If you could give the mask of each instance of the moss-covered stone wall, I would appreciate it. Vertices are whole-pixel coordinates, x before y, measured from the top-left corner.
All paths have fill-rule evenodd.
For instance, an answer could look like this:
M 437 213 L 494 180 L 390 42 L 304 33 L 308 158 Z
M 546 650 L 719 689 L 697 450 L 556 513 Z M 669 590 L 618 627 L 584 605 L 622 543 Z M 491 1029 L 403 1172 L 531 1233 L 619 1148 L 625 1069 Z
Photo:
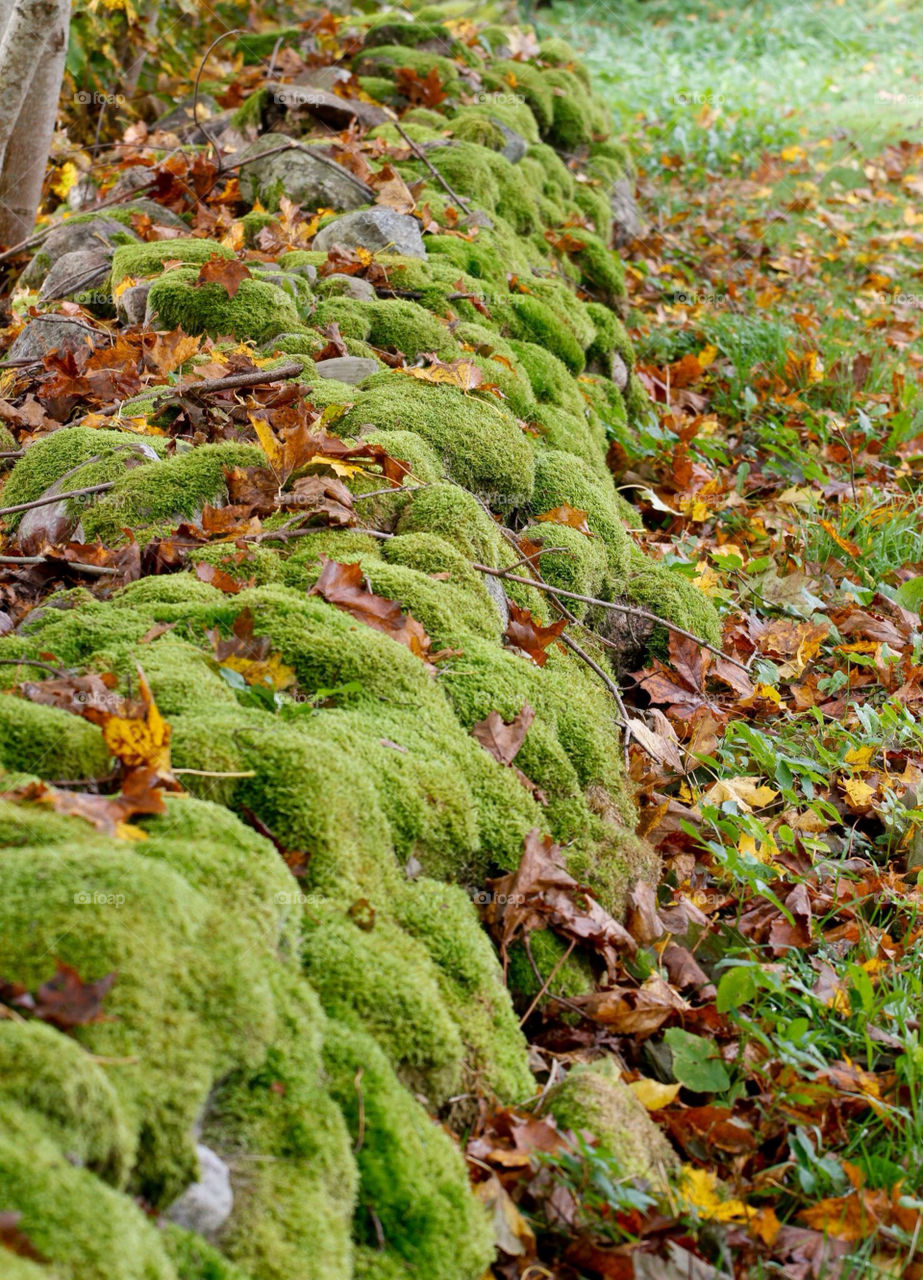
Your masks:
M 532 827 L 562 844 L 570 871 L 616 914 L 632 881 L 657 874 L 651 854 L 635 836 L 613 698 L 596 674 L 570 652 L 553 647 L 543 668 L 504 644 L 504 594 L 476 567 L 517 563 L 501 524 L 535 537 L 551 528 L 556 549 L 541 561 L 548 583 L 601 599 L 637 600 L 713 641 L 718 627 L 711 605 L 681 578 L 641 556 L 604 461 L 609 439 L 624 437 L 648 410 L 624 326 L 625 272 L 611 244 L 609 189 L 629 164 L 574 53 L 556 39 L 514 58 L 504 27 L 486 27 L 469 43 L 427 9 L 414 20 L 374 18 L 353 68 L 366 95 L 401 111 L 401 123 L 455 194 L 451 196 L 388 122 L 374 129 L 430 218 L 421 253 L 374 252 L 387 277 L 363 291 L 318 274 L 328 251 L 309 247 L 257 265 L 232 299 L 220 285 L 195 286 L 200 263 L 255 234 L 282 192 L 259 191 L 264 203 L 224 245 L 198 236 L 114 248 L 111 295 L 147 284 L 147 324 L 244 342 L 259 359 L 301 357 L 312 403 L 339 407 L 327 430 L 381 444 L 412 471 L 409 487 L 362 503 L 364 531 L 319 530 L 293 541 L 267 538 L 243 560 L 232 542 L 204 546 L 191 557 L 240 581 L 232 595 L 187 572 L 146 577 L 119 591 L 67 591 L 46 602 L 0 643 L 0 790 L 37 778 L 63 785 L 108 777 L 113 766 L 100 729 L 74 714 L 20 697 L 32 659 L 79 673 L 114 673 L 127 689 L 139 663 L 172 730 L 172 759 L 189 794 L 168 796 L 165 814 L 139 820 L 140 840 L 110 837 L 43 804 L 1 799 L 0 979 L 35 989 L 63 962 L 88 980 L 115 972 L 103 1019 L 65 1032 L 34 1021 L 0 1020 L 0 1210 L 14 1210 L 45 1263 L 11 1256 L 9 1276 L 79 1280 L 480 1280 L 493 1257 L 492 1231 L 447 1128 L 465 1095 L 526 1103 L 536 1091 L 512 998 L 471 898 L 492 874 L 515 868 Z M 253 436 L 174 449 L 155 434 L 139 454 L 129 419 L 163 422 L 155 392 L 124 407 L 126 431 L 68 425 L 31 443 L 5 482 L 2 505 L 31 501 L 66 474 L 70 489 L 113 480 L 113 488 L 72 510 L 86 542 L 148 541 L 227 499 L 226 469 L 265 461 Z M 360 564 L 371 588 L 413 614 L 445 656 L 434 666 L 310 592 L 325 556 Z M 296 682 L 271 705 L 241 696 L 214 659 L 214 642 L 246 610 Z M 200 1177 L 205 1149 L 228 1168 L 233 1205 L 212 1230 L 190 1231 L 172 1208 Z M 511 721 L 527 702 L 537 713 L 516 762 L 536 791 L 486 753 L 469 731 L 492 710 Z M 391 369 L 386 357 L 424 358 L 476 363 L 497 392 L 423 382 Z M 351 353 L 378 365 L 357 385 L 317 377 L 312 360 L 334 322 Z M 599 1137 L 613 1150 L 625 1128 L 631 1174 L 644 1164 L 645 1119 L 626 1102 Z M 410 108 L 400 91 L 400 68 L 437 76 L 445 97 L 436 108 Z M 593 637 L 601 612 L 578 604 L 581 642 L 603 667 L 607 652 Z M 505 583 L 507 597 L 551 622 L 548 600 L 529 588 Z M 564 505 L 585 511 L 591 535 L 539 518 Z M 560 974 L 566 989 L 585 989 L 592 972 L 579 951 Z M 519 954 L 509 979 L 529 1000 L 538 982 Z M 255 97 L 238 113 L 236 128 L 259 129 L 266 100 Z M 533 952 L 550 970 L 562 957 L 552 938 Z M 339 214 L 323 216 L 318 234 L 337 244 Z M 359 497 L 381 484 L 356 475 L 348 484 Z M 594 1105 L 616 1085 L 591 1078 Z M 578 1126 L 578 1089 L 561 1112 Z

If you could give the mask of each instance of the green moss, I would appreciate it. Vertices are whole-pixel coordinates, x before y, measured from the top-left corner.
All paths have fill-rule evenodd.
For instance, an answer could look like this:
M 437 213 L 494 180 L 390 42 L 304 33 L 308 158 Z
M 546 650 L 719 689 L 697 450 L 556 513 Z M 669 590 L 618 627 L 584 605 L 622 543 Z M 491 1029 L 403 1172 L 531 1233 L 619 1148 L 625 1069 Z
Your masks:
M 493 509 L 508 510 L 528 503 L 533 483 L 532 449 L 513 417 L 496 401 L 439 384 L 422 384 L 400 373 L 385 373 L 370 378 L 354 406 L 337 427 L 346 433 L 369 423 L 381 429 L 398 428 L 418 433 L 442 458 L 452 480 L 478 492 Z
M 456 96 L 460 88 L 458 67 L 450 57 L 416 48 L 394 44 L 377 46 L 358 55 L 353 68 L 360 77 L 375 76 L 387 77 L 390 71 L 400 68 L 408 68 L 414 71 L 422 80 L 435 71 L 443 91 L 450 96 Z
M 678 572 L 666 566 L 652 561 L 638 551 L 632 557 L 629 571 L 624 582 L 624 591 L 631 601 L 671 621 L 716 646 L 721 645 L 721 624 L 715 607 L 703 592 Z M 666 636 L 662 628 L 658 628 L 651 641 L 665 652 Z
M 248 32 L 238 38 L 233 47 L 235 54 L 241 55 L 246 66 L 268 61 L 276 48 L 289 47 L 297 49 L 302 32 L 296 27 L 285 28 L 275 28 L 262 32 Z
M 502 94 L 509 94 L 513 85 L 513 91 L 523 96 L 534 117 L 540 133 L 544 135 L 551 127 L 554 116 L 554 101 L 553 90 L 546 77 L 539 69 L 525 62 L 509 60 L 497 60 L 486 67 L 482 77 L 487 88 Z
M 404 511 L 397 530 L 401 533 L 425 532 L 439 535 L 455 546 L 469 559 L 495 567 L 499 565 L 501 541 L 497 528 L 488 515 L 471 494 L 457 485 L 441 484 L 416 491 Z
M 644 422 L 652 417 L 653 411 L 649 397 L 644 387 L 636 373 L 632 370 L 624 395 L 628 419 L 630 423 Z
M 547 134 L 548 140 L 557 148 L 570 152 L 595 140 L 605 139 L 611 130 L 609 109 L 596 95 L 588 91 L 585 81 L 569 71 L 558 69 L 544 72 L 542 77 L 552 94 L 553 123 Z
M 493 308 L 496 317 L 502 321 L 505 333 L 509 337 L 534 344 L 559 359 L 572 374 L 580 374 L 585 366 L 584 352 L 567 324 L 537 297 L 524 294 L 513 296 L 499 308 Z
M 185 1230 L 171 1223 L 161 1224 L 161 1239 L 165 1250 L 175 1270 L 177 1280 L 252 1280 L 249 1276 L 196 1233 Z
M 510 947 L 507 983 L 522 1007 L 527 1009 L 550 977 L 538 1007 L 557 997 L 572 998 L 592 992 L 597 985 L 591 964 L 586 957 L 575 951 L 568 956 L 569 944 L 563 938 L 549 930 L 539 928 L 528 935 L 529 952 L 523 942 L 516 942 Z
M 224 470 L 234 466 L 259 465 L 265 461 L 262 453 L 256 446 L 226 443 L 204 445 L 160 462 L 148 464 L 124 473 L 113 488 L 83 517 L 88 538 L 97 537 L 104 541 L 116 540 L 125 528 L 135 530 L 160 522 L 168 522 L 192 516 L 207 502 L 218 503 L 226 497 Z
M 536 516 L 563 504 L 587 511 L 589 528 L 602 539 L 608 552 L 610 574 L 617 576 L 624 575 L 631 561 L 632 543 L 619 517 L 614 488 L 594 476 L 579 458 L 554 450 L 544 450 L 536 456 L 536 483 L 531 508 Z
M 47 1135 L 77 1163 L 118 1187 L 122 1185 L 134 1161 L 134 1136 L 126 1123 L 116 1092 L 103 1070 L 79 1045 L 57 1030 L 40 1022 L 0 1022 L 0 1101 L 16 1103 L 38 1118 Z
M 85 475 L 86 471 L 77 471 L 93 458 L 110 459 L 116 454 L 121 455 L 113 464 L 113 474 L 119 474 L 126 460 L 139 453 L 139 442 L 126 433 L 82 427 L 62 427 L 53 433 L 36 440 L 16 463 L 4 487 L 4 505 L 10 506 L 31 501 L 41 496 L 50 486 L 69 473 L 74 473 L 75 477 Z M 164 443 L 148 436 L 143 443 L 163 452 Z M 21 517 L 15 516 L 8 518 L 14 526 Z M 76 488 L 85 486 L 75 483 L 64 487 Z
M 628 1087 L 623 1084 L 613 1061 L 605 1059 L 588 1066 L 579 1066 L 572 1069 L 564 1081 L 548 1094 L 545 1106 L 561 1127 L 575 1131 L 588 1130 L 599 1139 L 598 1147 L 617 1161 L 627 1177 L 642 1177 L 658 1186 L 663 1185 L 666 1173 L 677 1165 L 676 1157 L 666 1139 Z
M 533 542 L 541 540 L 547 548 L 562 548 L 543 552 L 540 562 L 542 575 L 549 584 L 584 595 L 599 596 L 609 571 L 606 544 L 598 537 L 590 538 L 580 531 L 561 524 L 542 522 L 527 527 L 521 535 Z M 568 607 L 579 617 L 583 617 L 588 607 L 572 600 Z
M 168 329 L 181 328 L 189 334 L 229 335 L 238 338 L 263 339 L 275 333 L 297 328 L 301 322 L 297 307 L 286 293 L 272 284 L 252 278 L 242 280 L 233 298 L 229 298 L 224 286 L 216 282 L 194 287 L 199 273 L 194 269 L 178 268 L 161 275 L 153 284 L 148 295 L 148 307 L 157 324 Z
M 581 183 L 576 186 L 575 199 L 577 206 L 591 221 L 595 232 L 605 244 L 610 238 L 612 223 L 612 212 L 607 192 L 602 187 L 587 183 Z
M 493 1257 L 493 1236 L 485 1213 L 470 1189 L 463 1159 L 443 1130 L 438 1127 L 399 1085 L 383 1054 L 370 1036 L 334 1025 L 325 1037 L 324 1056 L 332 1090 L 346 1118 L 355 1143 L 360 1174 L 359 1209 L 355 1226 L 357 1242 L 372 1248 L 383 1238 L 385 1250 L 415 1274 L 449 1280 L 470 1280 L 483 1274 Z
M 464 1049 L 459 1030 L 446 1011 L 435 973 L 425 947 L 379 914 L 371 931 L 360 928 L 341 911 L 318 906 L 306 912 L 303 955 L 306 973 L 330 1017 L 374 1037 L 401 1078 L 416 1093 L 424 1093 L 433 1109 L 461 1088 Z
M 599 237 L 578 228 L 568 233 L 582 242 L 584 248 L 571 251 L 581 273 L 581 282 L 585 289 L 599 297 L 610 306 L 620 305 L 627 296 L 624 267 L 616 253 L 608 248 Z
M 505 1102 L 523 1102 L 535 1092 L 535 1082 L 528 1068 L 525 1040 L 514 1013 L 498 961 L 466 893 L 460 888 L 424 878 L 408 884 L 398 907 L 398 920 L 402 927 L 424 946 L 436 967 L 443 996 L 464 1041 L 468 1091 L 493 1094 Z
M 260 129 L 262 125 L 263 113 L 271 92 L 265 87 L 249 95 L 231 117 L 231 123 L 233 127 L 239 130 L 250 128 Z M 262 213 L 253 212 L 245 216 L 244 222 L 246 226 L 246 218 L 263 217 Z M 270 222 L 274 216 L 269 214 Z
M 78 1280 L 94 1280 L 103 1275 L 109 1280 L 175 1280 L 175 1274 L 153 1224 L 131 1200 L 105 1184 L 89 1170 L 77 1167 L 46 1133 L 38 1115 L 8 1102 L 0 1105 L 0 1183 L 3 1187 L 4 1209 L 22 1214 L 17 1225 L 54 1269 L 52 1273 Z M 4 1276 L 17 1274 L 4 1259 Z M 33 1269 L 38 1276 L 47 1276 L 49 1271 Z
M 540 403 L 551 403 L 577 416 L 583 413 L 585 406 L 579 386 L 562 361 L 553 353 L 537 343 L 513 340 L 509 343 L 516 358 L 528 377 L 535 397 Z
M 100 729 L 79 717 L 58 709 L 41 705 L 4 693 L 0 698 L 0 764 L 7 768 L 32 773 L 47 779 L 69 781 L 85 778 L 102 778 L 109 772 L 109 753 L 104 743 Z M 31 679 L 47 678 L 42 672 L 22 670 L 20 678 Z
M 115 287 L 126 277 L 139 279 L 162 273 L 164 262 L 175 260 L 192 265 L 201 265 L 213 256 L 228 259 L 234 259 L 233 251 L 217 242 L 206 239 L 177 238 L 173 239 L 123 245 L 116 249 L 113 259 L 112 282 Z

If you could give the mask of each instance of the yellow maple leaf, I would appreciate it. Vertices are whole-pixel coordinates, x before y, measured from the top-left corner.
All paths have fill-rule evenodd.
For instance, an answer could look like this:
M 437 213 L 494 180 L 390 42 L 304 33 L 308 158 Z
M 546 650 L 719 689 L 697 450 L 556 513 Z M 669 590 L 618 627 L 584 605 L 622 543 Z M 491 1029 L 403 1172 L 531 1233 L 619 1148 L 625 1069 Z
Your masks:
M 483 371 L 472 361 L 458 360 L 448 364 L 437 364 L 421 368 L 405 368 L 397 371 L 422 381 L 453 386 L 466 390 L 471 390 L 479 386 L 483 380 Z
M 283 663 L 279 654 L 272 654 L 264 660 L 252 659 L 233 654 L 223 659 L 222 666 L 236 670 L 250 685 L 261 684 L 279 690 L 287 689 L 295 682 L 296 674 L 294 670 Z
M 755 1212 L 739 1199 L 720 1195 L 722 1188 L 715 1174 L 708 1170 L 683 1165 L 680 1176 L 679 1191 L 687 1207 L 694 1210 L 700 1218 L 723 1222 L 747 1222 Z
M 73 161 L 66 161 L 57 172 L 54 180 L 51 185 L 52 192 L 61 199 L 65 199 L 70 191 L 79 179 L 79 171 Z
M 717 347 L 710 345 L 706 345 L 696 356 L 698 362 L 702 369 L 708 368 L 714 361 L 718 353 Z
M 170 749 L 170 727 L 160 714 L 143 673 L 139 666 L 139 690 L 144 711 L 142 715 L 133 717 L 115 715 L 107 716 L 102 726 L 104 740 L 111 753 L 119 759 L 127 768 L 149 768 L 161 775 L 169 775 L 171 770 Z
M 876 788 L 870 786 L 860 778 L 850 778 L 843 781 L 843 788 L 851 805 L 857 808 L 867 808 L 875 794 Z
M 743 812 L 749 813 L 755 808 L 762 808 L 774 801 L 779 793 L 764 784 L 755 776 L 740 776 L 738 777 L 718 780 L 708 789 L 703 798 L 705 802 L 714 805 L 720 805 L 728 801 L 734 801 Z
M 629 1083 L 629 1088 L 648 1111 L 657 1111 L 674 1101 L 681 1088 L 681 1084 L 665 1084 L 655 1080 L 643 1077 L 638 1080 Z
M 773 859 L 779 852 L 778 847 L 773 840 L 757 842 L 754 837 L 747 834 L 741 834 L 737 846 L 740 853 L 763 863 L 771 863 Z
M 877 750 L 877 746 L 867 746 L 852 748 L 846 754 L 844 758 L 846 762 L 860 768 L 865 768 L 869 765 Z

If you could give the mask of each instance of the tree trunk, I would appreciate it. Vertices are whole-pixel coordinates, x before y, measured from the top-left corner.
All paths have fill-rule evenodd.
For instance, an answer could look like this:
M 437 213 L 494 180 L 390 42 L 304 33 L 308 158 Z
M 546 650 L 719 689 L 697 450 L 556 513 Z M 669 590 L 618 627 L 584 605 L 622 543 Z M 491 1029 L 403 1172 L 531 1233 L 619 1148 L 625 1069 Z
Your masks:
M 70 0 L 0 0 L 0 244 L 10 245 L 28 237 L 33 229 L 55 122 L 65 60 L 70 13 Z

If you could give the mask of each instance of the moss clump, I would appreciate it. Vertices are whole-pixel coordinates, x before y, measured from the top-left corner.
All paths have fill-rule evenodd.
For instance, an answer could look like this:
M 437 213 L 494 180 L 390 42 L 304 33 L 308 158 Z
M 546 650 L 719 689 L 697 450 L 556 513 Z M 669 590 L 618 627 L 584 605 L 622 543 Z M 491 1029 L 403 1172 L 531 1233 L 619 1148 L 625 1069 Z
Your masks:
M 550 979 L 538 1008 L 556 997 L 571 998 L 589 993 L 595 989 L 595 976 L 588 960 L 577 952 L 568 953 L 569 944 L 551 930 L 534 930 L 528 936 L 528 953 L 524 944 L 517 942 L 510 948 L 507 983 L 523 1008 L 528 1007 Z
M 578 1132 L 587 1130 L 598 1138 L 598 1148 L 615 1158 L 627 1177 L 641 1177 L 658 1186 L 663 1185 L 667 1173 L 677 1165 L 676 1157 L 663 1134 L 656 1126 L 633 1093 L 622 1082 L 612 1060 L 603 1060 L 590 1066 L 573 1068 L 564 1081 L 550 1092 L 544 1105 L 562 1127 Z
M 109 754 L 98 727 L 59 709 L 29 702 L 4 693 L 0 698 L 0 764 L 7 768 L 32 773 L 47 779 L 66 781 L 106 776 L 109 766 Z M 24 668 L 20 678 L 34 678 L 37 674 Z
M 416 491 L 404 511 L 397 530 L 401 533 L 423 532 L 437 534 L 454 545 L 469 559 L 495 567 L 499 565 L 501 541 L 497 528 L 483 508 L 466 490 L 456 485 L 443 484 Z
M 16 505 L 34 500 L 68 473 L 75 473 L 93 457 L 107 459 L 118 453 L 121 457 L 114 467 L 117 474 L 128 459 L 135 457 L 145 448 L 162 453 L 165 443 L 148 437 L 143 443 L 134 441 L 130 435 L 122 432 L 82 427 L 60 428 L 34 442 L 16 463 L 4 486 L 4 505 Z M 21 517 L 14 516 L 8 518 L 14 526 Z M 66 488 L 84 487 L 75 483 Z
M 422 79 L 426 79 L 434 70 L 444 93 L 452 97 L 457 96 L 460 89 L 459 73 L 457 66 L 450 56 L 430 52 L 417 48 L 395 44 L 377 46 L 360 54 L 354 63 L 354 69 L 360 77 L 379 77 L 399 68 L 410 68 Z M 393 84 L 389 83 L 389 89 L 393 90 Z
M 576 375 L 581 373 L 585 366 L 584 352 L 569 326 L 537 297 L 527 295 L 513 296 L 496 311 L 509 337 L 533 344 L 558 358 L 570 373 Z
M 608 574 L 608 559 L 606 546 L 600 537 L 591 537 L 565 525 L 548 522 L 541 522 L 527 527 L 521 535 L 532 542 L 541 541 L 549 550 L 543 552 L 540 561 L 542 576 L 552 585 L 580 594 L 598 597 L 604 587 Z M 579 618 L 584 616 L 587 606 L 573 600 L 568 606 Z
M 589 528 L 602 539 L 607 549 L 610 573 L 617 577 L 624 577 L 631 563 L 632 543 L 619 517 L 614 488 L 592 475 L 584 462 L 575 456 L 553 450 L 544 450 L 536 456 L 536 483 L 530 510 L 538 515 L 564 504 L 587 512 Z
M 124 245 L 116 249 L 113 260 L 111 281 L 115 287 L 125 278 L 139 279 L 162 273 L 164 262 L 177 261 L 192 265 L 201 265 L 213 256 L 229 259 L 235 258 L 233 251 L 216 241 L 188 238 L 178 238 L 168 240 Z
M 411 1273 L 448 1280 L 470 1280 L 483 1274 L 494 1255 L 493 1236 L 485 1213 L 470 1191 L 463 1159 L 446 1134 L 399 1085 L 382 1052 L 370 1036 L 335 1025 L 324 1039 L 324 1058 L 331 1089 L 342 1110 L 356 1145 L 360 1175 L 359 1204 L 355 1227 L 356 1241 L 370 1249 L 384 1241 L 384 1250 Z
M 297 307 L 286 292 L 272 284 L 252 278 L 242 280 L 233 298 L 229 298 L 225 287 L 216 281 L 196 287 L 198 273 L 195 269 L 177 268 L 160 276 L 153 284 L 148 295 L 148 309 L 156 324 L 169 329 L 181 328 L 188 333 L 259 340 L 299 326 L 301 322 Z
M 207 444 L 160 462 L 145 465 L 125 473 L 111 490 L 83 518 L 88 537 L 111 541 L 118 538 L 124 529 L 139 530 L 151 525 L 192 517 L 206 502 L 217 503 L 226 496 L 224 469 L 236 466 L 260 465 L 265 460 L 262 453 L 256 446 L 240 444 Z
M 390 427 L 416 432 L 441 456 L 451 478 L 461 485 L 480 494 L 492 509 L 507 510 L 527 504 L 533 488 L 533 458 L 530 444 L 511 415 L 495 401 L 439 384 L 422 384 L 400 373 L 385 373 L 370 378 L 350 411 L 338 424 L 338 431 L 355 433 L 367 422 L 385 430 Z
M 594 141 L 604 140 L 610 132 L 610 114 L 606 104 L 587 89 L 586 82 L 571 72 L 563 69 L 556 69 L 543 72 L 543 80 L 549 86 L 552 96 L 553 122 L 547 133 L 548 140 L 556 147 L 569 152 Z
M 411 301 L 394 299 L 365 302 L 342 298 L 333 298 L 319 303 L 311 323 L 320 330 L 335 321 L 344 336 L 367 341 L 374 347 L 402 353 L 410 359 L 416 359 L 421 353 L 433 351 L 442 358 L 449 359 L 457 354 L 457 346 L 446 326 L 424 308 Z
M 197 1234 L 167 1222 L 160 1227 L 163 1246 L 175 1270 L 177 1280 L 252 1280 L 247 1274 Z
M 509 85 L 515 84 L 517 93 L 523 96 L 535 119 L 539 132 L 543 135 L 551 128 L 554 116 L 554 101 L 553 88 L 541 70 L 527 63 L 510 60 L 497 60 L 484 69 L 483 79 L 486 87 L 498 93 L 509 93 Z
M 135 1158 L 134 1136 L 126 1122 L 116 1092 L 105 1073 L 80 1046 L 59 1031 L 38 1022 L 0 1022 L 0 1105 L 14 1102 L 36 1116 L 49 1137 L 78 1164 L 116 1186 L 122 1186 Z
M 632 602 L 671 621 L 716 646 L 721 645 L 721 623 L 715 607 L 704 593 L 677 571 L 652 561 L 636 550 L 624 583 L 624 592 Z M 667 637 L 664 628 L 656 628 L 652 641 L 661 653 L 665 653 Z
M 599 237 L 581 229 L 576 229 L 572 232 L 573 238 L 582 242 L 583 248 L 571 251 L 581 273 L 581 283 L 587 291 L 601 298 L 607 305 L 614 307 L 622 305 L 627 295 L 624 267 L 618 255 L 607 247 Z

